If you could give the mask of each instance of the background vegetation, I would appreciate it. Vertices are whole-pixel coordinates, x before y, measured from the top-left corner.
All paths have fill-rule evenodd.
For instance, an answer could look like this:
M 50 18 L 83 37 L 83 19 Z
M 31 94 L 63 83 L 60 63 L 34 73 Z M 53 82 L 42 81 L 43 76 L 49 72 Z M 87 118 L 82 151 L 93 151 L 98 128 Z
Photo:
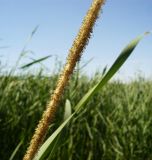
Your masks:
M 54 156 L 54 159 L 77 160 L 87 159 L 88 160 L 102 159 L 106 160 L 121 159 L 142 159 L 152 159 L 152 113 L 152 82 L 139 77 L 138 79 L 129 83 L 123 83 L 119 81 L 113 81 L 104 87 L 102 91 L 97 94 L 91 99 L 82 112 L 71 121 L 65 134 L 64 140 Z M 49 77 L 44 76 L 41 71 L 37 75 L 25 74 L 14 76 L 7 74 L 0 76 L 0 156 L 2 160 L 8 160 L 11 156 L 17 146 L 18 146 L 17 153 L 14 159 L 22 159 L 34 130 L 39 120 L 49 98 L 49 91 L 54 89 L 58 75 L 55 74 Z M 70 82 L 70 86 L 66 88 L 65 94 L 60 104 L 60 109 L 57 114 L 54 124 L 50 127 L 49 132 L 47 137 L 57 128 L 63 117 L 63 112 L 66 99 L 70 100 L 72 106 L 75 106 L 77 103 L 88 90 L 92 86 L 97 83 L 102 74 L 97 74 L 92 78 L 88 78 L 87 76 L 83 75 L 78 76 L 78 72 L 75 72 Z

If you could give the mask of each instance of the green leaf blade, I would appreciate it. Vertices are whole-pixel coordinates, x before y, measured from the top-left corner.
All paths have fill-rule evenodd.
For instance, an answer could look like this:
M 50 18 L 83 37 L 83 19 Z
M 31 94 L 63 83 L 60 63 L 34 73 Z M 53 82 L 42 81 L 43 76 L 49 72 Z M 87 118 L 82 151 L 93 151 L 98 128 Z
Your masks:
M 29 67 L 33 65 L 41 62 L 51 57 L 51 55 L 47 55 L 49 56 L 46 56 L 42 58 L 35 60 L 34 61 L 22 66 L 21 69 L 24 69 Z
M 128 58 L 136 47 L 140 41 L 143 37 L 143 36 L 144 35 L 140 36 L 131 41 L 122 51 L 116 60 L 108 71 L 99 82 L 98 84 L 97 84 L 86 93 L 86 94 L 79 102 L 75 107 L 76 112 L 77 111 L 83 107 L 87 102 L 90 98 L 94 94 L 104 86 L 113 76 L 120 68 Z
M 139 36 L 128 44 L 122 51 L 116 60 L 108 71 L 95 86 L 90 89 L 82 98 L 75 107 L 75 109 L 74 113 L 69 116 L 55 131 L 45 142 L 40 149 L 35 159 L 33 160 L 44 160 L 45 154 L 49 147 L 61 132 L 63 129 L 69 122 L 73 117 L 75 115 L 79 112 L 80 109 L 82 109 L 92 96 L 102 88 L 114 75 L 120 68 L 128 58 L 136 47 L 140 41 L 144 36 Z
M 58 129 L 54 132 L 53 133 L 45 142 L 40 148 L 38 153 L 35 157 L 34 160 L 46 160 L 46 158 L 49 154 L 49 158 L 47 159 L 51 159 L 54 153 L 59 146 L 61 141 L 63 138 L 64 134 L 63 129 L 74 115 L 73 113 L 72 115 L 71 108 L 71 104 L 69 100 L 67 98 L 65 105 L 65 110 L 63 120 L 64 120 L 63 122 Z

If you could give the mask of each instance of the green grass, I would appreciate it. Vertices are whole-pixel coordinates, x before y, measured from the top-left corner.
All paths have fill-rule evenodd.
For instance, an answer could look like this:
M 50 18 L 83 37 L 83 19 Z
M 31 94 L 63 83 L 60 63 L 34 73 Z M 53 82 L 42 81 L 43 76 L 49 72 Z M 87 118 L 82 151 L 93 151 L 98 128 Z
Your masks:
M 108 81 L 117 71 L 129 56 L 137 45 L 142 36 L 140 36 L 131 42 L 121 53 L 108 71 L 104 75 L 100 74 L 97 74 L 91 79 L 77 72 L 73 75 L 69 85 L 66 89 L 64 96 L 61 99 L 60 106 L 55 119 L 54 123 L 50 125 L 49 130 L 46 136 L 48 144 L 54 140 L 49 146 L 49 150 L 40 150 L 39 154 L 43 154 L 42 159 L 47 159 L 44 157 L 48 156 L 55 160 L 84 160 L 82 159 L 91 160 L 101 159 L 106 160 L 129 160 L 144 159 L 148 160 L 152 159 L 152 144 L 151 140 L 152 126 L 152 117 L 151 119 L 152 110 L 151 106 L 152 102 L 152 81 L 145 80 L 141 78 L 129 83 L 122 83 L 118 81 L 112 82 L 105 86 L 104 86 Z M 16 64 L 9 73 L 4 74 L 4 72 L 0 71 L 0 129 L 0 159 L 5 160 L 17 160 L 22 158 L 26 150 L 34 131 L 35 127 L 40 119 L 50 96 L 50 92 L 54 90 L 58 76 L 55 74 L 49 77 L 44 76 L 42 70 L 37 74 L 33 75 L 29 74 L 19 74 L 15 76 L 15 72 L 22 57 L 24 52 L 22 52 Z M 28 67 L 49 57 L 49 56 L 34 61 L 28 64 L 23 66 L 23 68 Z M 66 104 L 67 113 L 65 121 L 63 123 L 65 104 Z M 43 144 L 44 148 L 46 149 L 47 145 Z M 57 147 L 57 151 L 55 148 L 55 143 Z M 71 112 L 74 113 L 69 117 Z M 68 125 L 64 126 L 68 121 Z M 102 92 L 99 92 L 102 87 Z M 54 150 L 55 154 L 52 154 Z
M 152 82 L 140 78 L 139 80 L 126 84 L 117 81 L 109 83 L 102 91 L 97 94 L 89 101 L 84 110 L 70 122 L 68 129 L 65 133 L 64 140 L 61 146 L 55 154 L 54 159 L 63 160 L 71 159 L 75 160 L 88 159 L 103 159 L 107 160 L 120 159 L 152 159 L 152 117 L 151 119 L 152 111 Z M 49 98 L 49 89 L 54 89 L 57 76 L 53 75 L 50 77 L 45 77 L 40 74 L 35 76 L 25 75 L 14 77 L 1 76 L 0 79 L 0 144 L 0 156 L 2 160 L 8 160 L 15 149 L 20 142 L 23 141 L 14 159 L 21 159 L 23 156 L 27 147 L 36 125 L 39 120 Z M 66 99 L 70 100 L 72 106 L 75 106 L 77 103 L 88 90 L 91 87 L 98 82 L 99 77 L 98 73 L 91 81 L 88 77 L 82 75 L 78 81 L 75 73 L 72 79 L 69 88 L 68 86 L 60 104 L 60 109 L 57 114 L 54 125 L 50 129 L 47 138 L 55 128 L 57 128 L 63 117 L 61 117 L 64 107 Z

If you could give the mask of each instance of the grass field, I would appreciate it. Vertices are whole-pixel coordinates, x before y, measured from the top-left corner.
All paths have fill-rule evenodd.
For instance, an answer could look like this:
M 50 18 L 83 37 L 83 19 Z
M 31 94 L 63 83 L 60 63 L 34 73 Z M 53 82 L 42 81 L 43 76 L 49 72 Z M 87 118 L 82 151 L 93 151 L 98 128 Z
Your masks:
M 36 26 L 27 40 L 14 66 L 7 68 L 7 64 L 3 66 L 0 59 L 0 160 L 91 160 L 152 160 L 152 98 L 152 80 L 145 79 L 140 76 L 131 82 L 125 83 L 118 80 L 109 81 L 122 66 L 132 53 L 136 47 L 143 38 L 152 33 L 148 31 L 138 36 L 127 44 L 117 57 L 110 68 L 105 67 L 101 73 L 96 73 L 94 76 L 90 77 L 81 73 L 82 68 L 86 66 L 89 62 L 80 67 L 81 59 L 83 52 L 87 46 L 92 35 L 96 21 L 99 17 L 106 0 L 93 0 L 83 20 L 79 30 L 73 41 L 72 45 L 68 52 L 64 66 L 60 64 L 55 65 L 57 72 L 53 72 L 47 76 L 43 64 L 39 71 L 28 70 L 32 65 L 39 64 L 54 55 L 50 55 L 37 59 L 30 57 L 31 62 L 26 64 L 20 63 L 23 59 L 28 57 L 28 54 L 33 54 L 34 52 L 26 48 L 39 27 Z
M 152 113 L 152 82 L 141 78 L 138 79 L 127 84 L 116 81 L 111 82 L 103 88 L 102 92 L 98 92 L 89 102 L 78 116 L 71 121 L 65 133 L 63 141 L 54 156 L 54 160 L 92 160 L 96 160 L 100 159 L 107 160 L 119 159 L 126 160 L 141 160 L 145 159 L 148 160 L 152 159 Z M 41 73 L 34 76 L 30 75 L 10 76 L 6 75 L 0 77 L 0 160 L 8 160 L 18 144 L 21 144 L 14 159 L 18 160 L 22 158 L 25 152 L 36 125 L 38 122 L 49 98 L 49 91 L 54 89 L 57 78 L 57 74 L 50 77 L 45 77 Z M 88 90 L 92 86 L 96 83 L 101 75 L 97 73 L 91 80 L 86 76 L 82 75 L 78 78 L 76 72 L 72 78 L 69 85 L 66 89 L 65 94 L 62 98 L 57 116 L 54 123 L 50 128 L 47 137 L 48 137 L 53 130 L 59 125 L 63 117 L 63 112 L 66 99 L 70 100 L 72 106 L 74 106 Z

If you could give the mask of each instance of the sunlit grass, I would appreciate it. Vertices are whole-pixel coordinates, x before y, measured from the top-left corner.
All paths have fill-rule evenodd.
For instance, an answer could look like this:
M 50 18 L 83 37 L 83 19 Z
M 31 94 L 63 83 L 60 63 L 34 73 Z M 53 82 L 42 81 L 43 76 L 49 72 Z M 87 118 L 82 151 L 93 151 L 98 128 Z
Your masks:
M 99 156 L 103 159 L 125 159 L 148 159 L 152 158 L 152 145 L 151 141 L 152 125 L 152 117 L 151 119 L 152 110 L 151 106 L 152 102 L 152 82 L 150 81 L 139 79 L 139 80 L 126 84 L 116 81 L 105 86 L 102 91 L 92 97 L 81 114 L 80 113 L 78 118 L 74 118 L 69 125 L 64 137 L 64 141 L 55 154 L 53 159 L 87 159 L 88 157 L 92 157 L 92 159 L 98 159 Z M 0 86 L 0 140 L 1 148 L 0 153 L 1 159 L 8 160 L 17 145 L 23 140 L 23 142 L 18 151 L 14 159 L 21 159 L 25 151 L 34 130 L 36 124 L 37 124 L 49 96 L 48 90 L 55 87 L 56 77 L 53 76 L 49 78 L 38 76 L 34 77 L 27 75 L 24 77 L 12 77 L 8 84 L 7 77 L 1 77 Z M 54 125 L 49 131 L 47 138 L 53 130 L 57 127 L 62 118 L 60 112 L 63 112 L 64 105 L 66 99 L 70 99 L 72 106 L 75 106 L 80 99 L 90 87 L 92 87 L 100 76 L 98 77 L 91 81 L 86 77 L 81 76 L 74 96 L 72 96 L 72 91 L 74 90 L 73 85 L 75 83 L 76 77 L 70 82 L 70 87 L 67 88 L 65 95 L 62 99 L 60 106 Z

